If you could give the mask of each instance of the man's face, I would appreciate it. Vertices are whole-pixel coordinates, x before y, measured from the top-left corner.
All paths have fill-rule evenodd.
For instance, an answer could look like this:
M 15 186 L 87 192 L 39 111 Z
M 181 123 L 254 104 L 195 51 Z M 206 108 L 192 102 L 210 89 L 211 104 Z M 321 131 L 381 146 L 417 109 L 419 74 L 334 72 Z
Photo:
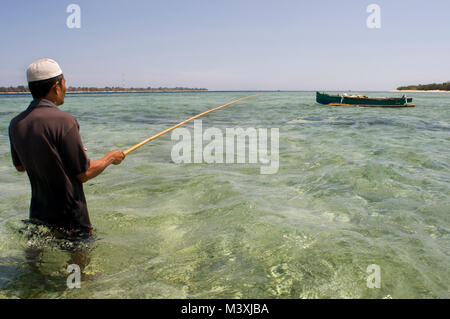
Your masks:
M 64 103 L 64 99 L 66 91 L 66 87 L 64 75 L 61 80 L 56 83 L 56 88 L 55 86 L 57 98 L 56 105 L 61 105 Z

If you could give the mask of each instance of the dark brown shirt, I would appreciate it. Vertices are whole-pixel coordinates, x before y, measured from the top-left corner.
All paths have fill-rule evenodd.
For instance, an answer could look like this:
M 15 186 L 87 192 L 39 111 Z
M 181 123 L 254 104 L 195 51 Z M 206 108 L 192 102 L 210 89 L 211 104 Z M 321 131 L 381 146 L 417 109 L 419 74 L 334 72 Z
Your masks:
M 30 208 L 30 218 L 55 226 L 64 228 L 68 230 L 75 230 L 80 229 L 84 231 L 91 226 L 82 184 L 75 175 L 85 172 L 89 168 L 90 162 L 85 153 L 79 132 L 79 124 L 73 116 L 60 110 L 50 101 L 43 99 L 32 101 L 28 108 L 13 119 L 10 124 L 9 133 L 12 159 L 15 166 L 23 166 L 26 170 L 31 184 L 32 194 Z

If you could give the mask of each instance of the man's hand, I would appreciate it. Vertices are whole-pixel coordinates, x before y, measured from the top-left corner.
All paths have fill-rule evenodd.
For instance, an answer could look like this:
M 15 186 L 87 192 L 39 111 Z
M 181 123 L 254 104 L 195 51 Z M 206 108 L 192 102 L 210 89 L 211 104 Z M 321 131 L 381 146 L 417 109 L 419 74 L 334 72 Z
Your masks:
M 113 150 L 106 154 L 110 159 L 112 164 L 117 165 L 121 163 L 125 157 L 125 154 L 120 150 Z
M 76 176 L 79 181 L 83 183 L 97 176 L 102 173 L 105 168 L 111 164 L 117 165 L 121 163 L 125 157 L 125 154 L 120 150 L 114 150 L 109 152 L 102 158 L 98 160 L 92 161 L 91 160 L 89 169 L 85 173 L 81 173 Z

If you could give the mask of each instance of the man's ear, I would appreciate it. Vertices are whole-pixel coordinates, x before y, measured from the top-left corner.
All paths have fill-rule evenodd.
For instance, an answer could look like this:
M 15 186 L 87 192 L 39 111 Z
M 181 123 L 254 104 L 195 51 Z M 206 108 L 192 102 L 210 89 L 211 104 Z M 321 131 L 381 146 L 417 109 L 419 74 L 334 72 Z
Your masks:
M 60 79 L 59 81 L 57 81 L 53 84 L 52 89 L 56 89 L 55 90 L 56 93 L 58 89 L 61 90 L 62 90 L 62 84 Z

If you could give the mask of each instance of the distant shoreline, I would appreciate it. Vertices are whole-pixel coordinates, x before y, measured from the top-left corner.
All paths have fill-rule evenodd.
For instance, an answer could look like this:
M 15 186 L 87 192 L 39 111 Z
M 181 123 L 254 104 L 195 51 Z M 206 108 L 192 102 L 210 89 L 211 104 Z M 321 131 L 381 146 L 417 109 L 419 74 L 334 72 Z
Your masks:
M 449 93 L 450 91 L 446 90 L 394 90 L 391 92 L 401 92 L 418 93 L 426 92 L 429 93 Z
M 396 88 L 396 90 L 408 92 L 417 92 L 415 91 L 424 92 L 436 92 L 434 93 L 441 92 L 449 92 L 450 90 L 450 81 L 448 82 L 440 83 L 422 84 L 414 85 L 400 86 Z
M 159 90 L 155 89 L 157 90 L 98 90 L 100 91 L 94 90 L 82 90 L 68 91 L 65 93 L 141 93 L 162 92 L 191 92 L 208 91 L 208 89 L 163 89 Z
M 87 94 L 102 93 L 142 93 L 173 92 L 206 92 L 209 90 L 207 89 L 178 89 L 180 90 L 174 89 L 168 89 L 166 90 L 162 89 L 160 90 L 96 90 L 70 91 L 66 91 L 66 94 L 82 94 L 89 93 Z M 24 92 L 0 92 L 0 96 L 2 94 L 30 94 L 29 90 Z
M 166 93 L 189 92 L 253 92 L 315 92 L 318 90 L 216 90 L 210 91 L 207 89 L 200 89 L 172 90 L 139 90 L 117 91 L 108 90 L 100 91 L 67 91 L 66 94 L 96 94 L 118 93 L 116 94 L 125 93 Z M 382 92 L 405 93 L 423 93 L 421 92 L 430 93 L 450 93 L 450 91 L 446 90 L 399 90 L 395 89 L 397 90 L 375 91 L 361 90 L 355 91 L 349 91 L 351 92 L 371 92 L 378 93 Z M 31 92 L 0 92 L 0 95 L 29 95 Z M 327 92 L 349 92 L 348 91 L 340 90 L 336 91 L 330 90 Z

